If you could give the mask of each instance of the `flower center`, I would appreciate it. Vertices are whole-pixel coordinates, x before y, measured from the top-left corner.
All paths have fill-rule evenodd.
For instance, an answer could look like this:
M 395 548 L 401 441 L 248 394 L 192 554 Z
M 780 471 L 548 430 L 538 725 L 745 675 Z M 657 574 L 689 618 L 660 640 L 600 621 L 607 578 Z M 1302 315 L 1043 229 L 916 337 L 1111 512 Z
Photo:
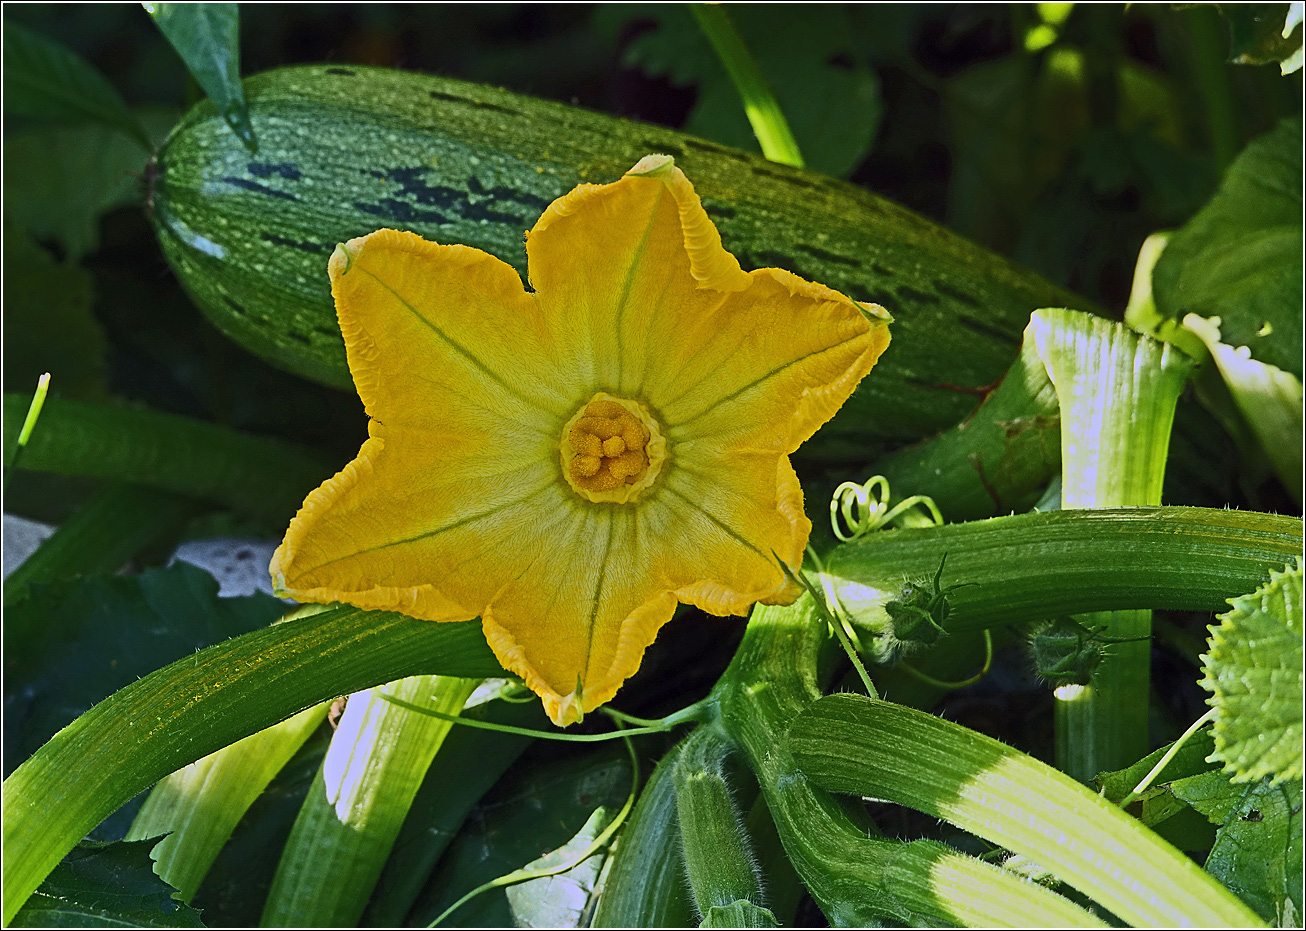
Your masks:
M 654 482 L 666 457 L 666 443 L 655 420 L 640 403 L 599 392 L 564 427 L 560 445 L 563 472 L 572 488 L 590 501 L 626 503 L 633 500 Z

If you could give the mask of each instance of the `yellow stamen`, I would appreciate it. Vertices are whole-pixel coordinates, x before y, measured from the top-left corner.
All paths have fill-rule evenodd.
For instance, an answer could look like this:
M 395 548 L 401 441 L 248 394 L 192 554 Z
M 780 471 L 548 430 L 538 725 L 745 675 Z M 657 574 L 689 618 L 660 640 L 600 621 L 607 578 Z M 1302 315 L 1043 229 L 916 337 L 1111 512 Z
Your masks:
M 564 472 L 570 485 L 583 496 L 593 501 L 629 502 L 653 482 L 665 456 L 666 445 L 651 415 L 637 402 L 619 399 L 600 393 L 580 410 L 564 430 L 562 448 Z

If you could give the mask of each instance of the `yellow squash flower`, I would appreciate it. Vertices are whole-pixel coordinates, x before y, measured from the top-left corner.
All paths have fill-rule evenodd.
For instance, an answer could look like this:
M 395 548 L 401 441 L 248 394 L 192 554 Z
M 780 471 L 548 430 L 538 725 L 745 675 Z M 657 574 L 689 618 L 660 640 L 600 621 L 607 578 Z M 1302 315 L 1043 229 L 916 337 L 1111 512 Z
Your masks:
M 275 589 L 298 600 L 394 610 L 434 622 L 480 618 L 487 640 L 504 667 L 522 676 L 557 725 L 566 726 L 612 698 L 681 600 L 716 615 L 745 614 L 753 603 L 788 603 L 798 595 L 775 557 L 798 569 L 811 528 L 789 455 L 838 410 L 889 343 L 886 313 L 779 269 L 744 272 L 723 246 L 689 181 L 667 156 L 648 156 L 614 184 L 580 186 L 550 206 L 526 237 L 532 293 L 511 266 L 477 249 L 433 244 L 413 234 L 384 229 L 336 248 L 328 267 L 353 379 L 370 417 L 369 437 L 353 462 L 308 496 L 271 563 Z

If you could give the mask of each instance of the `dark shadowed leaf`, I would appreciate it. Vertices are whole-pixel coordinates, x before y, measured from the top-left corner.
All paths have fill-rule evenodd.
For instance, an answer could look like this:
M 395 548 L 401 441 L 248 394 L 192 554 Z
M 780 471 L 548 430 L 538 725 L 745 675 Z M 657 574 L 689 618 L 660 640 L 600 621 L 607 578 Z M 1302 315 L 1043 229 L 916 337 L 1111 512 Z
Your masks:
M 164 569 L 150 570 L 134 577 L 101 577 L 36 587 L 30 597 L 6 610 L 6 624 L 40 631 L 36 640 L 20 653 L 6 649 L 5 742 L 6 773 L 25 759 L 55 733 L 100 700 L 145 675 L 206 646 L 268 625 L 286 610 L 284 604 L 268 595 L 219 600 L 217 582 L 207 573 L 183 562 Z
M 732 20 L 774 94 L 809 167 L 842 178 L 853 171 L 870 148 L 880 124 L 881 104 L 878 76 L 865 62 L 865 52 L 856 42 L 854 25 L 847 10 L 832 5 L 738 5 L 729 11 Z M 639 35 L 626 50 L 625 62 L 655 76 L 666 75 L 675 85 L 697 84 L 700 94 L 684 128 L 686 132 L 756 152 L 759 148 L 732 81 L 688 10 L 677 4 L 639 7 L 639 17 L 653 19 L 659 28 Z M 608 15 L 630 18 L 629 8 L 615 6 Z
M 92 312 L 92 276 L 79 265 L 58 262 L 21 230 L 6 226 L 3 245 L 4 388 L 9 391 L 31 391 L 41 373 L 51 372 L 54 389 L 64 396 L 100 401 L 105 396 L 105 363 L 106 345 L 104 332 Z M 6 145 L 6 158 L 11 154 Z
M 4 149 L 5 218 L 30 232 L 35 238 L 55 242 L 73 260 L 99 247 L 99 216 L 115 208 L 145 202 L 143 177 L 151 153 L 134 138 L 123 135 L 118 129 L 96 122 L 77 125 L 33 127 L 6 137 Z M 169 108 L 151 108 L 138 113 L 153 139 L 161 141 L 175 121 L 176 112 Z
M 115 88 L 93 66 L 67 47 L 15 23 L 6 20 L 3 29 L 4 108 L 8 114 L 65 122 L 95 121 L 115 127 L 129 134 L 143 146 L 149 146 L 149 138 L 139 119 L 131 111 Z
M 570 864 L 574 865 L 560 873 L 539 877 L 505 889 L 516 928 L 569 928 L 582 927 L 607 851 L 601 848 L 580 859 L 611 821 L 614 814 L 612 809 L 600 807 L 595 809 L 578 833 L 563 845 L 526 865 L 527 870 L 550 870 Z
M 1216 195 L 1196 216 L 1173 236 L 1155 266 L 1153 284 L 1157 309 L 1171 319 L 1191 313 L 1206 318 L 1220 316 L 1221 341 L 1231 346 L 1248 346 L 1253 359 L 1273 365 L 1302 379 L 1302 122 L 1288 119 L 1271 132 L 1251 142 L 1231 165 Z
M 155 840 L 98 844 L 85 841 L 72 851 L 49 876 L 14 919 L 13 927 L 164 927 L 191 928 L 202 927 L 200 912 L 173 899 L 173 888 L 154 874 L 150 853 Z
M 1300 5 L 1285 3 L 1223 3 L 1216 6 L 1228 22 L 1230 31 L 1230 60 L 1239 64 L 1260 65 L 1274 63 L 1280 64 L 1284 75 L 1301 68 L 1303 41 Z M 1298 7 L 1294 17 L 1292 7 Z
M 1233 783 L 1224 772 L 1213 772 L 1173 782 L 1169 791 L 1220 826 L 1205 869 L 1232 890 L 1261 917 L 1285 927 L 1300 925 L 1302 912 L 1302 784 L 1300 779 L 1271 786 L 1268 780 L 1252 783 Z
M 604 749 L 529 768 L 523 767 L 503 781 L 473 810 L 444 856 L 408 921 L 424 926 L 465 893 L 484 883 L 516 870 L 564 844 L 580 830 L 597 807 L 619 808 L 630 790 L 629 760 L 624 748 L 610 744 Z M 449 926 L 478 927 L 513 926 L 513 917 L 504 888 L 490 890 L 463 905 L 443 923 Z

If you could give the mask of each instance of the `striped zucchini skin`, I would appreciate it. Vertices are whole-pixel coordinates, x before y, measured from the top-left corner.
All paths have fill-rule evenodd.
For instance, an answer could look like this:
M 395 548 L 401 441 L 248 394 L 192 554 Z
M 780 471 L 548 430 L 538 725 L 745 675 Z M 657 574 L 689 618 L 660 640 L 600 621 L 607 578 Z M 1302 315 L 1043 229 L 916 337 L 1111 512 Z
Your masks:
M 897 205 L 849 184 L 675 132 L 483 86 L 407 72 L 351 65 L 284 67 L 249 78 L 244 89 L 260 151 L 251 156 L 207 101 L 182 118 L 153 164 L 150 201 L 153 221 L 165 256 L 196 303 L 222 331 L 270 363 L 330 386 L 351 387 L 325 266 L 335 244 L 386 226 L 410 230 L 436 242 L 469 244 L 501 257 L 525 275 L 524 233 L 551 201 L 582 182 L 610 183 L 647 153 L 670 153 L 690 177 L 728 247 L 746 269 L 776 265 L 860 299 L 884 305 L 895 317 L 892 346 L 837 417 L 803 451 L 808 459 L 867 461 L 881 452 L 946 428 L 968 414 L 976 399 L 954 388 L 994 383 L 1011 363 L 1032 309 L 1048 306 L 1092 307 L 1087 302 Z

